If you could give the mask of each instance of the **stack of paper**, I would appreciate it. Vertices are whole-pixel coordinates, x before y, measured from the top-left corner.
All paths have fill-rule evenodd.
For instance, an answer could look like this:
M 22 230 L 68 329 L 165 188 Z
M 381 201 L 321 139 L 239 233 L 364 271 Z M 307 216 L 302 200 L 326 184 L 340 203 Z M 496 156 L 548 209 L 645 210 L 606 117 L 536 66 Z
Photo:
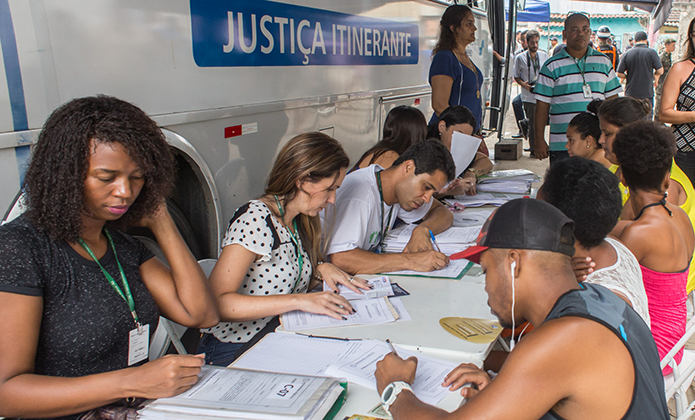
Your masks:
M 500 206 L 511 200 L 518 198 L 522 198 L 524 194 L 508 194 L 495 192 L 489 193 L 479 193 L 472 196 L 463 195 L 457 196 L 453 199 L 447 199 L 445 200 L 448 205 L 453 207 L 457 203 L 465 207 L 478 207 L 486 205 Z
M 445 231 L 435 235 L 436 242 L 443 254 L 450 255 L 460 251 L 470 244 L 475 242 L 480 232 L 483 223 L 477 226 L 459 227 L 451 227 Z M 407 244 L 416 225 L 406 225 L 404 228 L 392 231 L 386 238 L 386 252 L 402 252 Z
M 356 383 L 376 389 L 374 374 L 376 362 L 384 357 L 390 350 L 385 342 L 374 340 L 349 340 L 302 336 L 297 334 L 271 333 L 233 363 L 233 367 L 240 368 L 266 370 L 293 374 L 316 375 L 336 375 Z M 440 386 L 444 378 L 456 365 L 452 363 L 402 349 L 396 345 L 399 355 L 404 358 L 415 356 L 419 359 L 414 383 L 412 387 L 415 395 L 425 402 L 431 404 L 436 404 L 450 392 L 447 388 Z
M 504 179 L 500 180 L 491 180 L 477 183 L 477 191 L 484 192 L 498 192 L 507 193 L 528 194 L 531 190 L 531 181 L 519 180 L 509 180 Z
M 478 179 L 479 182 L 486 182 L 492 180 L 500 180 L 504 179 L 509 180 L 521 180 L 525 181 L 536 182 L 540 180 L 540 177 L 533 172 L 529 170 L 525 169 L 514 169 L 512 170 L 508 170 L 494 171 L 480 177 Z
M 541 180 L 538 176 L 531 171 L 524 169 L 518 169 L 516 170 L 496 171 L 480 177 L 478 180 L 477 190 L 483 192 L 491 192 L 514 193 L 525 194 L 530 193 L 532 183 Z
M 249 370 L 204 366 L 196 384 L 189 390 L 175 397 L 158 399 L 148 403 L 139 413 L 138 418 L 148 420 L 171 419 L 242 419 L 273 420 L 319 420 L 323 419 L 344 391 L 339 380 L 332 378 Z
M 285 331 L 299 331 L 318 328 L 335 327 L 353 325 L 372 325 L 392 322 L 396 321 L 399 317 L 398 313 L 386 297 L 372 299 L 356 300 L 351 301 L 350 303 L 356 312 L 350 315 L 345 316 L 346 319 L 339 320 L 326 315 L 315 314 L 301 311 L 294 311 L 282 314 L 280 318 L 281 325 Z

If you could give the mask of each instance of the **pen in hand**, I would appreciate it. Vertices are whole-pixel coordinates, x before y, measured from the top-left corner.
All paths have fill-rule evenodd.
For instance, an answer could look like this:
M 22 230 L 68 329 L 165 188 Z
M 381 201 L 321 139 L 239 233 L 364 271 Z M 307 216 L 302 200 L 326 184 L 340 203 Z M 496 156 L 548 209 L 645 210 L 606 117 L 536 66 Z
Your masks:
M 400 357 L 390 340 L 391 339 L 386 339 L 385 341 L 388 345 L 392 353 L 394 353 L 397 357 L 401 358 Z
M 429 231 L 430 237 L 433 244 L 436 248 L 438 252 L 441 252 L 441 250 L 437 242 L 436 241 L 435 237 L 432 231 L 430 229 Z

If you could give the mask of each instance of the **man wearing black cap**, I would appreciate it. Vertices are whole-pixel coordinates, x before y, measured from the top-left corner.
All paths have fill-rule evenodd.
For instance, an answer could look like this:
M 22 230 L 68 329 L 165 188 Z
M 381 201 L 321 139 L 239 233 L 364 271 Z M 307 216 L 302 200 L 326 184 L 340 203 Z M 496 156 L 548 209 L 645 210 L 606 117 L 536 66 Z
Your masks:
M 449 374 L 442 385 L 454 390 L 467 383 L 474 383 L 480 391 L 464 387 L 461 394 L 470 400 L 454 412 L 449 413 L 420 402 L 408 388 L 415 375 L 417 360 L 414 356 L 404 361 L 392 353 L 379 362 L 375 374 L 383 405 L 393 416 L 394 420 L 421 419 L 640 419 L 669 419 L 657 350 L 648 326 L 625 301 L 601 286 L 577 283 L 570 262 L 573 252 L 573 222 L 548 203 L 530 199 L 518 199 L 501 206 L 483 228 L 476 247 L 469 248 L 460 254 L 467 259 L 479 262 L 485 272 L 489 306 L 505 328 L 529 321 L 535 328 L 512 351 L 497 376 L 492 380 L 488 374 L 472 365 L 460 365 Z
M 659 77 L 663 74 L 664 70 L 660 59 L 656 51 L 650 48 L 647 43 L 647 34 L 643 31 L 637 31 L 634 36 L 635 46 L 623 55 L 617 69 L 617 76 L 622 79 L 627 79 L 625 95 L 640 99 L 648 99 L 651 103 L 653 109 L 654 103 L 654 89 L 658 84 Z M 653 113 L 649 113 L 648 119 L 652 118 Z

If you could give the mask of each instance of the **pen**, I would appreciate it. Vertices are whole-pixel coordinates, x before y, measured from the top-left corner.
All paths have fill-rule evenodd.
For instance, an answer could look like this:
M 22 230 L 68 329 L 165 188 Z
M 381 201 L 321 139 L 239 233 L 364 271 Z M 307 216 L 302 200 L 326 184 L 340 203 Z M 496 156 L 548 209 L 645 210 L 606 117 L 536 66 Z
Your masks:
M 396 356 L 400 357 L 396 350 L 389 339 L 386 339 L 385 341 L 388 345 L 390 349 Z
M 437 249 L 438 252 L 441 252 L 441 250 L 439 246 L 436 241 L 435 237 L 432 231 L 430 229 L 429 232 L 433 244 Z

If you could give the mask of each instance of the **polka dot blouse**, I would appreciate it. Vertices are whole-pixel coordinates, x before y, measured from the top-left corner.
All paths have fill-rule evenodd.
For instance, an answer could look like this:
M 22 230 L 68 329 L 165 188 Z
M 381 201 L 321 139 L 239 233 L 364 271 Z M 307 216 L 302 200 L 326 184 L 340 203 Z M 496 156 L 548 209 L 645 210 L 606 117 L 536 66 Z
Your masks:
M 298 280 L 299 265 L 294 244 L 287 229 L 272 214 L 269 208 L 260 200 L 253 200 L 236 210 L 231 220 L 222 244 L 223 247 L 234 244 L 238 244 L 261 257 L 252 263 L 237 293 L 255 296 L 276 295 L 306 292 L 311 278 L 312 268 L 308 255 L 302 246 L 303 262 L 302 275 Z M 217 326 L 200 331 L 213 334 L 219 341 L 243 343 L 247 342 L 273 318 L 269 316 L 254 321 L 236 322 L 221 322 Z

